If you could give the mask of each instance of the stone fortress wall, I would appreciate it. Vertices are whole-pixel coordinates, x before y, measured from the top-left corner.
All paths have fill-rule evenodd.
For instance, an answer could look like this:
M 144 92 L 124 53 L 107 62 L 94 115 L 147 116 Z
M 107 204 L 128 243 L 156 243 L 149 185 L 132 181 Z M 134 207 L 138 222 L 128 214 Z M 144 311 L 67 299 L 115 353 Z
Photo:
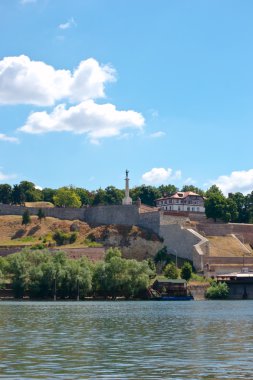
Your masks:
M 141 213 L 140 214 L 138 205 L 114 205 L 110 206 L 101 206 L 77 208 L 60 208 L 56 207 L 52 208 L 43 208 L 43 211 L 46 217 L 54 217 L 60 219 L 74 220 L 77 219 L 85 222 L 91 225 L 107 225 L 111 224 L 126 225 L 135 225 L 152 230 L 157 233 L 159 233 L 160 219 L 160 213 L 156 211 Z M 39 207 L 29 207 L 0 204 L 0 215 L 18 215 L 22 216 L 26 208 L 32 216 L 38 214 Z
M 131 226 L 136 225 L 153 231 L 160 235 L 164 240 L 164 244 L 168 249 L 169 252 L 182 258 L 192 261 L 197 271 L 202 271 L 206 261 L 206 256 L 209 256 L 209 241 L 203 236 L 208 235 L 223 235 L 233 233 L 237 235 L 244 235 L 245 242 L 251 239 L 247 239 L 247 233 L 251 232 L 252 237 L 253 225 L 220 224 L 200 224 L 197 232 L 187 227 L 188 218 L 181 218 L 180 221 L 174 217 L 170 217 L 158 211 L 142 212 L 138 205 L 134 204 L 132 205 L 124 205 L 102 206 L 75 208 L 42 208 L 46 216 L 61 219 L 73 220 L 77 219 L 86 222 L 92 226 L 114 224 Z M 28 209 L 31 215 L 37 215 L 39 207 L 29 207 L 0 204 L 0 215 L 18 215 L 22 216 L 25 210 Z
M 164 240 L 164 245 L 167 246 L 169 252 L 176 254 L 180 257 L 191 260 L 197 269 L 201 270 L 201 260 L 199 254 L 202 252 L 200 247 L 196 252 L 195 246 L 202 241 L 202 236 L 194 231 L 183 228 L 180 224 L 186 222 L 186 217 L 179 221 L 174 218 L 168 216 L 164 217 L 159 211 L 141 212 L 139 205 L 132 205 L 123 205 L 101 206 L 77 208 L 42 208 L 46 217 L 54 217 L 60 219 L 75 220 L 77 219 L 85 222 L 92 226 L 113 224 L 130 226 L 135 225 L 151 230 L 160 235 Z M 28 209 L 31 215 L 37 215 L 40 207 L 29 207 L 0 204 L 0 215 L 18 215 L 22 216 L 25 210 Z

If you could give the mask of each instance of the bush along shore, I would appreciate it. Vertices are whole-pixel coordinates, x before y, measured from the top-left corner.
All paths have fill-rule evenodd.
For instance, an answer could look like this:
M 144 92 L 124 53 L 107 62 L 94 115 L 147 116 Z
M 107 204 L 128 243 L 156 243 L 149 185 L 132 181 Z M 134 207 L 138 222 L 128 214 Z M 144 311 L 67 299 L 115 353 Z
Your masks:
M 103 260 L 94 262 L 85 257 L 78 259 L 69 258 L 64 251 L 52 251 L 45 249 L 26 248 L 19 252 L 0 258 L 0 299 L 9 299 L 60 300 L 108 299 L 112 300 L 119 299 L 148 299 L 149 295 L 148 289 L 155 278 L 165 278 L 176 279 L 180 277 L 190 282 L 189 288 L 194 290 L 194 286 L 202 289 L 203 295 L 200 299 L 223 299 L 228 298 L 229 290 L 225 283 L 209 282 L 205 279 L 193 273 L 190 262 L 185 262 L 180 271 L 163 248 L 153 259 L 139 261 L 122 258 L 121 251 L 117 248 L 108 249 Z M 157 270 L 161 274 L 157 276 Z
M 6 294 L 6 289 L 11 290 L 13 298 L 46 299 L 84 299 L 90 297 L 97 299 L 103 298 L 108 299 L 114 299 L 121 297 L 127 299 L 142 298 L 146 298 L 146 291 L 150 283 L 150 279 L 154 277 L 155 273 L 147 261 L 138 262 L 137 260 L 122 259 L 120 250 L 116 248 L 111 248 L 106 251 L 105 260 L 94 263 L 85 257 L 78 260 L 69 258 L 63 251 L 52 252 L 48 250 L 37 250 L 25 249 L 20 252 L 4 257 L 0 257 L 0 285 L 2 294 Z

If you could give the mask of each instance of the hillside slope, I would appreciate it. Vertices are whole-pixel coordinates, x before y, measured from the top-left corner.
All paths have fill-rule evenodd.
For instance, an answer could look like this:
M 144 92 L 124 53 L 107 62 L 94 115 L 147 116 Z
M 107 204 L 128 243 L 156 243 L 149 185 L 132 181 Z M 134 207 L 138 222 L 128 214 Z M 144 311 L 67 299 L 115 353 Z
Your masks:
M 77 240 L 72 244 L 59 246 L 64 250 L 64 248 L 75 248 L 94 247 L 99 246 L 107 248 L 113 246 L 121 248 L 124 257 L 135 258 L 141 260 L 155 255 L 163 246 L 161 239 L 156 234 L 136 226 L 120 226 L 116 225 L 102 226 L 92 228 L 86 223 L 78 220 L 74 221 L 64 220 L 48 217 L 40 222 L 36 216 L 31 216 L 31 223 L 26 227 L 22 225 L 22 216 L 0 216 L 0 246 L 33 246 L 41 243 L 51 247 L 56 245 L 52 235 L 58 230 L 65 233 L 77 232 Z

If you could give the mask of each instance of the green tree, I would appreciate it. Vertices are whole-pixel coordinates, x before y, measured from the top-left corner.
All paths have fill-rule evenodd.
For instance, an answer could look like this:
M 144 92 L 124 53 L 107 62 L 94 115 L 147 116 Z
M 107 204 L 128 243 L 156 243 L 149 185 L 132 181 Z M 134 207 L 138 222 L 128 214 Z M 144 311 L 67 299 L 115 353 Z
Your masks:
M 22 225 L 25 225 L 26 226 L 31 223 L 31 218 L 30 214 L 28 210 L 25 210 L 22 216 Z
M 25 198 L 25 194 L 23 190 L 20 186 L 16 184 L 16 185 L 13 186 L 12 193 L 12 202 L 15 204 L 22 204 L 24 203 L 26 199 Z
M 172 263 L 167 264 L 164 269 L 164 275 L 170 279 L 177 279 L 179 276 L 179 271 L 174 262 L 170 262 Z
M 47 202 L 54 203 L 54 199 L 53 198 L 56 193 L 57 190 L 49 188 L 43 188 L 42 191 L 42 195 L 43 201 Z
M 79 197 L 81 201 L 82 206 L 87 205 L 91 205 L 93 201 L 94 195 L 89 191 L 85 189 L 77 187 L 78 188 L 74 188 L 74 190 Z
M 173 195 L 174 194 L 179 190 L 176 186 L 169 184 L 167 185 L 162 185 L 158 187 L 159 194 L 158 198 L 160 197 L 164 197 Z
M 228 196 L 228 198 L 235 202 L 236 206 L 236 209 L 238 213 L 238 216 L 236 220 L 234 218 L 232 222 L 247 223 L 247 216 L 246 205 L 246 201 L 245 197 L 242 193 L 238 192 L 236 193 L 230 193 Z
M 37 214 L 37 215 L 38 218 L 41 224 L 43 218 L 44 220 L 46 217 L 44 212 L 40 207 Z
M 1 290 L 4 286 L 5 281 L 6 277 L 6 273 L 7 273 L 8 266 L 6 258 L 0 256 L 0 288 Z
M 193 185 L 185 185 L 183 186 L 181 191 L 184 192 L 188 192 L 190 191 L 202 196 L 205 196 L 205 194 L 204 190 L 201 189 Z
M 150 277 L 154 275 L 147 262 L 148 261 L 139 262 L 135 260 L 129 260 L 121 258 L 121 252 L 117 249 L 111 249 L 106 252 L 105 261 L 97 263 L 94 270 L 93 281 L 94 290 L 95 294 L 115 298 L 119 296 L 123 296 L 127 298 L 139 296 L 145 292 L 149 284 Z
M 115 247 L 117 248 L 110 247 L 112 248 L 107 249 L 105 256 L 105 262 L 110 262 L 110 260 L 114 257 L 116 257 L 121 258 L 122 254 L 119 248 Z
M 245 200 L 245 212 L 246 218 L 247 223 L 253 223 L 253 190 L 251 193 L 246 195 Z
M 34 183 L 27 181 L 21 181 L 19 185 L 21 193 L 24 194 L 24 201 L 27 202 L 34 202 L 41 201 L 43 198 L 42 191 L 36 188 L 34 184 Z
M 158 268 L 158 272 L 161 272 L 166 265 L 171 262 L 171 258 L 168 252 L 167 253 L 167 248 L 165 245 L 162 249 L 157 252 L 154 258 L 154 261 L 156 265 Z
M 226 199 L 226 203 L 225 207 L 224 216 L 221 218 L 226 222 L 237 222 L 238 220 L 239 213 L 238 210 L 235 200 L 230 197 Z
M 209 192 L 208 197 L 205 201 L 205 211 L 207 218 L 213 218 L 215 222 L 219 219 L 223 219 L 225 215 L 226 207 L 226 199 L 221 192 Z
M 12 187 L 8 184 L 0 184 L 0 203 L 6 204 L 10 204 L 12 200 Z
M 181 269 L 181 278 L 187 280 L 185 281 L 189 281 L 192 275 L 192 265 L 188 262 L 184 262 L 184 263 Z
M 160 192 L 156 187 L 143 185 L 139 187 L 136 187 L 130 190 L 130 196 L 134 199 L 132 200 L 137 201 L 138 198 L 140 198 L 142 203 L 146 205 L 153 206 L 155 206 L 155 200 L 159 198 L 161 194 L 160 193 Z
M 26 251 L 24 251 L 14 254 L 13 254 L 7 257 L 9 270 L 8 271 L 10 275 L 14 292 L 15 297 L 23 297 L 25 293 L 28 289 L 28 287 L 30 279 L 29 274 L 30 268 L 30 264 L 28 260 L 27 261 L 27 256 Z
M 213 185 L 205 192 L 205 196 L 208 197 L 212 194 L 218 194 L 223 196 L 223 193 L 222 192 L 217 185 Z
M 101 187 L 100 189 L 96 190 L 95 194 L 94 192 L 94 196 L 93 200 L 92 205 L 96 206 L 97 205 L 106 205 L 107 203 L 106 194 L 105 189 L 104 191 Z
M 105 188 L 105 198 L 106 204 L 111 205 L 113 205 L 122 204 L 122 200 L 124 197 L 124 191 L 120 190 L 113 186 L 109 186 Z
M 57 193 L 53 196 L 54 204 L 59 207 L 71 207 L 78 208 L 81 206 L 81 202 L 80 197 L 76 194 L 74 190 L 66 187 L 62 187 L 55 192 Z

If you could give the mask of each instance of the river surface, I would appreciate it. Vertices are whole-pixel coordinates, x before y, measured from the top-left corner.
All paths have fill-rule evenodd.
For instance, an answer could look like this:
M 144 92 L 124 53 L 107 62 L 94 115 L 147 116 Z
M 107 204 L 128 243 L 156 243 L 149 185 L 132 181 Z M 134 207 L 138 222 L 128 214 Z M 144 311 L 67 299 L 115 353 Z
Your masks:
M 0 379 L 7 379 L 139 379 L 249 379 L 253 379 L 253 301 L 208 301 L 164 302 L 147 301 L 133 302 L 94 302 L 0 302 Z

